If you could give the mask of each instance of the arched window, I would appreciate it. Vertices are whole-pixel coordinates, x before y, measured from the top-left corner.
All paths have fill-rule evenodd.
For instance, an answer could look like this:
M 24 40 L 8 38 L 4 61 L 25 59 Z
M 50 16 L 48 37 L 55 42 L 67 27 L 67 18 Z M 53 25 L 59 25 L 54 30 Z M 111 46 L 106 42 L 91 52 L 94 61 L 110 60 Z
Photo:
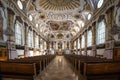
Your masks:
M 80 39 L 78 37 L 78 49 L 80 49 Z
M 23 5 L 21 1 L 22 0 L 18 0 L 17 3 L 18 7 L 21 9 L 23 9 Z
M 39 24 L 36 24 L 36 28 L 40 27 L 39 26 Z
M 47 48 L 46 42 L 44 40 L 44 50 L 48 49 Z
M 99 0 L 97 6 L 97 8 L 100 8 L 103 4 L 104 0 Z
M 105 21 L 103 19 L 102 21 L 98 23 L 97 28 L 97 33 L 96 38 L 97 36 L 97 44 L 101 44 L 105 42 L 105 32 L 106 28 Z
M 36 35 L 35 40 L 36 44 L 36 48 L 39 48 L 39 37 L 40 36 Z
M 90 20 L 92 16 L 90 12 L 87 17 L 88 20 Z
M 88 48 L 90 46 L 92 46 L 92 31 L 90 29 L 87 33 L 87 44 Z
M 29 20 L 32 21 L 33 19 L 32 15 L 29 15 Z
M 34 47 L 33 44 L 34 46 L 33 41 L 33 31 L 31 30 L 29 30 L 28 35 L 28 46 L 30 47 Z
M 15 42 L 17 45 L 21 45 L 22 43 L 22 24 L 20 22 L 16 21 L 15 28 Z
M 0 25 L 1 23 L 0 28 L 0 40 L 3 40 L 3 19 L 1 13 L 0 15 Z
M 120 25 L 120 6 L 118 9 L 117 7 L 116 14 L 115 21 L 117 25 Z
M 74 41 L 74 49 L 76 49 L 76 41 Z
M 41 52 L 43 49 L 43 41 L 44 40 L 40 39 L 40 46 Z
M 83 34 L 82 37 L 82 46 L 80 47 L 84 48 L 85 46 L 85 38 Z

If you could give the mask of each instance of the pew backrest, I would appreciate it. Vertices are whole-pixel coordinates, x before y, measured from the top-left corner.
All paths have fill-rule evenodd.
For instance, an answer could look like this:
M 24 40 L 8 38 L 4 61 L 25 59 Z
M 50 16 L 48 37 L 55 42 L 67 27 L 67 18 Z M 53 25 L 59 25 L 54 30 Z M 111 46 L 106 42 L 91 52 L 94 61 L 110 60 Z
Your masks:
M 116 63 L 110 62 L 112 63 L 84 63 L 84 73 L 85 77 L 87 75 L 95 75 L 108 74 L 120 74 L 120 63 L 118 62 L 114 62 Z
M 1 76 L 8 75 L 16 75 L 20 76 L 24 75 L 29 76 L 36 76 L 36 65 L 34 62 L 33 64 L 31 63 L 32 64 L 28 63 L 30 64 L 25 63 L 27 64 L 15 63 L 8 63 L 0 62 L 1 74 Z

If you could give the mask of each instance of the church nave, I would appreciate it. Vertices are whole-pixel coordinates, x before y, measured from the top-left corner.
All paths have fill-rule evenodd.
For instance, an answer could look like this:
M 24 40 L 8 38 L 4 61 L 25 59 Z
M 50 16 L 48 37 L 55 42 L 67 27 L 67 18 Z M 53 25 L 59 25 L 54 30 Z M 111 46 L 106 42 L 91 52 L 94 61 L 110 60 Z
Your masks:
M 78 80 L 78 76 L 77 75 L 74 71 L 71 65 L 71 64 L 68 63 L 64 57 L 65 56 L 56 56 L 55 58 L 47 67 L 39 76 L 40 80 Z

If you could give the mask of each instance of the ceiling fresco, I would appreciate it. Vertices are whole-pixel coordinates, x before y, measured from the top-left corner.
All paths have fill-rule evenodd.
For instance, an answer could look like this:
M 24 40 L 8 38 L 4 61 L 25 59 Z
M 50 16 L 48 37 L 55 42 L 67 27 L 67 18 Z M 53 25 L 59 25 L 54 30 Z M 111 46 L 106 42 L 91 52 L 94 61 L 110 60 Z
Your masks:
M 34 24 L 37 24 L 40 31 L 43 35 L 47 37 L 51 35 L 52 35 L 56 38 L 57 38 L 57 34 L 63 34 L 63 36 L 64 36 L 68 35 L 70 39 L 71 38 L 73 37 L 81 30 L 79 29 L 83 29 L 81 28 L 85 26 L 84 25 L 92 16 L 94 9 L 95 6 L 97 6 L 92 4 L 95 3 L 95 4 L 100 0 L 22 0 L 22 1 L 26 7 L 25 12 L 27 12 L 27 15 L 31 15 L 33 18 L 33 20 L 32 20 Z
M 80 6 L 79 0 L 40 0 L 39 2 L 39 6 L 40 6 L 46 10 L 54 10 L 61 11 L 66 10 L 75 9 L 75 8 Z
M 51 30 L 66 30 L 64 31 L 69 30 L 70 30 L 70 28 L 73 23 L 70 21 L 48 21 L 47 23 L 49 26 Z

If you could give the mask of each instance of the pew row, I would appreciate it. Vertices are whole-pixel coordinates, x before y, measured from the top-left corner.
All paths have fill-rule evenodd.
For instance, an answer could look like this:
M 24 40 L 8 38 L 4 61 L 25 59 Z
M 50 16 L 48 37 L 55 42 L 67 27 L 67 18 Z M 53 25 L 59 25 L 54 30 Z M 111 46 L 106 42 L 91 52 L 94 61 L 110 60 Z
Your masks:
M 25 63 L 20 64 L 22 63 L 8 63 L 0 62 L 1 73 L 1 77 L 4 78 L 10 78 L 21 79 L 34 80 L 34 79 L 36 76 L 36 64 L 34 63 L 30 64 L 30 63 L 23 64 Z
M 102 62 L 104 63 L 92 63 L 88 62 L 90 63 L 84 63 L 84 68 L 83 75 L 86 76 L 86 80 L 120 80 L 120 63 L 118 62 L 106 63 Z
M 21 79 L 34 80 L 33 76 L 34 77 L 39 75 L 38 74 L 46 68 L 46 67 L 52 60 L 55 56 L 56 55 L 42 55 L 44 56 L 39 56 L 29 57 L 17 59 L 13 59 L 6 61 L 0 61 L 0 74 L 1 72 L 0 76 L 2 76 L 2 78 L 8 78 L 17 79 Z M 33 65 L 34 63 L 34 67 L 31 66 L 31 67 L 28 65 Z M 32 72 L 34 69 L 34 73 Z M 13 69 L 11 70 L 8 69 Z M 25 69 L 25 73 L 24 71 Z M 28 74 L 27 72 L 28 70 Z
M 120 66 L 120 62 L 118 61 L 109 60 L 102 58 L 92 57 L 88 56 L 74 55 L 65 55 L 66 59 L 71 63 L 75 70 L 78 74 L 79 78 L 79 80 L 81 80 L 80 76 L 82 76 L 84 80 L 120 80 L 119 75 L 120 77 L 120 67 L 117 66 Z M 93 73 L 96 72 L 97 73 L 97 70 L 95 71 L 94 70 L 90 72 L 89 70 L 93 70 L 90 68 L 85 66 L 86 63 L 86 65 L 89 64 L 93 65 L 94 63 L 93 69 L 96 69 L 100 66 L 100 70 L 101 69 L 103 68 L 106 68 L 108 65 L 108 68 L 110 68 L 109 66 L 111 66 L 112 69 L 111 72 L 107 71 L 109 72 L 104 74 L 104 71 L 106 70 L 103 69 L 103 71 L 101 71 L 101 74 L 92 74 Z M 113 68 L 116 68 L 118 72 L 119 73 L 115 73 Z M 91 74 L 91 75 L 85 74 L 88 72 L 92 73 Z M 94 65 L 99 65 L 97 66 Z

